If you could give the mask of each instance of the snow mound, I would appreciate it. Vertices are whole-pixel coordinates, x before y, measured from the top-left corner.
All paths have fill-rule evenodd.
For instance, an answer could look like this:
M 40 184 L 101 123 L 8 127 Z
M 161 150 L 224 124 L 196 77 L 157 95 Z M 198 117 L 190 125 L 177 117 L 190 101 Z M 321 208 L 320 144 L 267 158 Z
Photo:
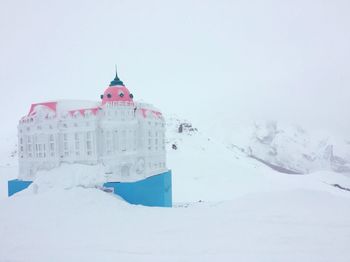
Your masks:
M 51 190 L 64 189 L 66 190 L 78 187 L 88 188 L 92 188 L 101 187 L 105 183 L 107 179 L 104 170 L 103 166 L 99 165 L 66 164 L 63 164 L 58 167 L 54 169 L 47 171 L 38 171 L 36 178 L 30 186 L 28 190 L 25 191 L 36 194 L 39 193 L 43 193 Z

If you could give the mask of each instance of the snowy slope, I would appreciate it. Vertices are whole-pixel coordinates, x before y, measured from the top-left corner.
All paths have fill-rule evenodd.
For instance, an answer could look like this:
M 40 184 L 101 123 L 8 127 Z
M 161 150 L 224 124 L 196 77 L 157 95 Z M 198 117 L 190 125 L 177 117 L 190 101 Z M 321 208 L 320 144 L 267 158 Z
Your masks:
M 239 148 L 248 155 L 276 167 L 276 169 L 292 173 L 308 173 L 317 171 L 326 170 L 350 174 L 350 146 L 349 139 L 334 136 L 318 130 L 307 130 L 299 125 L 278 121 L 239 122 L 229 122 L 223 123 L 217 123 L 211 128 L 211 132 L 218 136 L 218 132 L 221 132 L 222 141 L 232 148 Z M 220 129 L 220 125 L 226 127 Z
M 168 139 L 167 143 L 168 157 L 168 166 L 173 170 L 173 191 L 175 204 L 173 209 L 134 206 L 128 205 L 115 196 L 94 188 L 92 184 L 100 182 L 94 177 L 87 178 L 83 173 L 70 177 L 69 172 L 77 174 L 76 167 L 63 166 L 65 173 L 61 178 L 53 172 L 52 178 L 46 175 L 36 181 L 40 188 L 49 184 L 48 190 L 37 190 L 33 187 L 9 199 L 0 198 L 0 235 L 5 237 L 0 237 L 0 261 L 195 261 L 211 261 L 217 259 L 227 261 L 350 261 L 350 252 L 348 245 L 350 238 L 350 192 L 345 189 L 350 188 L 350 178 L 343 174 L 326 171 L 318 172 L 307 175 L 290 175 L 277 172 L 266 165 L 249 157 L 238 149 L 222 142 L 222 138 L 209 136 L 199 128 L 183 125 L 182 132 L 178 133 L 180 124 L 189 122 L 172 117 L 168 121 Z M 0 174 L 0 181 L 4 182 L 9 167 L 3 167 Z

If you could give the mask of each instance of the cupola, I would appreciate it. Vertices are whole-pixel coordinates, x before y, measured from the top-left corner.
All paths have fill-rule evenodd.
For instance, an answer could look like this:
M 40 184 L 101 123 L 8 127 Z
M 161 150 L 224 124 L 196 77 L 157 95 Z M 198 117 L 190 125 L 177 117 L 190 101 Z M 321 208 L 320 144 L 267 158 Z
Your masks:
M 102 102 L 102 106 L 103 105 L 110 102 L 123 102 L 121 101 L 128 102 L 133 102 L 133 96 L 130 92 L 125 86 L 123 82 L 119 78 L 116 69 L 116 74 L 114 80 L 110 82 L 110 83 L 109 87 L 105 90 L 103 95 L 101 95 Z

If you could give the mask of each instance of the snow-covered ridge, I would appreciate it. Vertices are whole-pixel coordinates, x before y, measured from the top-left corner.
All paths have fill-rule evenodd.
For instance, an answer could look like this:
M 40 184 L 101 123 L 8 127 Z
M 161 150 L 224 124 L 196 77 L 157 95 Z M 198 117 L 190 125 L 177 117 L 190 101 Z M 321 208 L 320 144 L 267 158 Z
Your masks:
M 344 173 L 350 173 L 350 143 L 345 139 L 333 136 L 329 134 L 312 131 L 307 130 L 299 125 L 274 121 L 255 121 L 255 122 L 227 124 L 227 128 L 222 128 L 222 141 L 232 148 L 239 148 L 246 154 L 280 171 L 288 173 L 309 173 L 317 171 L 326 170 Z

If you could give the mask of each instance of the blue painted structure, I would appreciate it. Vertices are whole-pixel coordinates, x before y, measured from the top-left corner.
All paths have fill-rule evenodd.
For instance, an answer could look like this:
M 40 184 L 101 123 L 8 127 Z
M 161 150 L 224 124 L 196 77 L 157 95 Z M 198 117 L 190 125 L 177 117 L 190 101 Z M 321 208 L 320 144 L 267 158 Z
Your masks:
M 33 182 L 31 181 L 24 181 L 16 179 L 8 181 L 8 195 L 9 197 L 16 193 L 21 191 L 27 188 Z
M 172 207 L 172 177 L 171 170 L 139 181 L 133 182 L 108 182 L 103 185 L 106 188 L 112 188 L 115 194 L 119 195 L 126 201 L 132 204 L 138 204 L 146 206 Z M 12 196 L 12 195 L 25 189 L 33 182 L 31 181 L 24 181 L 16 179 L 8 181 L 8 196 Z
M 123 199 L 132 204 L 138 204 L 148 206 L 172 207 L 172 178 L 171 169 L 169 171 L 153 176 L 146 178 L 146 179 L 134 182 L 109 182 L 102 185 L 107 188 L 113 188 L 114 193 L 122 197 Z

